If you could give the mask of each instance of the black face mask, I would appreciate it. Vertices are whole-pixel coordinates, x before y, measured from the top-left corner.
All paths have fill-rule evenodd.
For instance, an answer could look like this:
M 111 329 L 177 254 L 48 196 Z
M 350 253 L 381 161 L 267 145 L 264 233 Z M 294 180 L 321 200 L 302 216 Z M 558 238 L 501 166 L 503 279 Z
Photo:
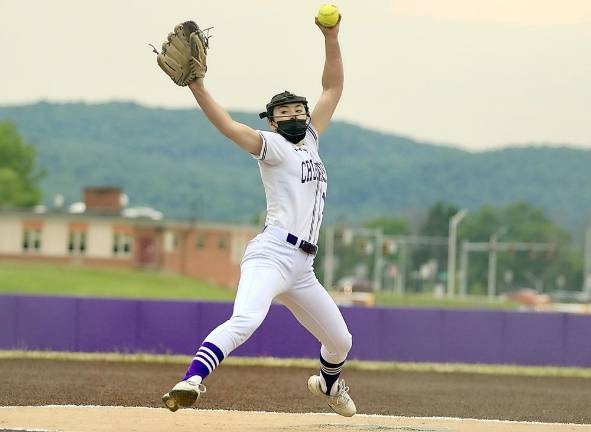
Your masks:
M 305 137 L 308 125 L 307 120 L 290 119 L 277 122 L 277 133 L 278 133 L 287 140 L 294 144 L 299 143 Z

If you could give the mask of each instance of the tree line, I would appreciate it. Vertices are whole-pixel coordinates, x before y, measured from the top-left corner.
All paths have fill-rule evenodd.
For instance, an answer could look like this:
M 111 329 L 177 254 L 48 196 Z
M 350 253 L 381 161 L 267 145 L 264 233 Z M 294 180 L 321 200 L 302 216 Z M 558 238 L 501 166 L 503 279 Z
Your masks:
M 42 194 L 39 183 L 45 173 L 36 166 L 36 151 L 34 147 L 23 140 L 14 124 L 7 122 L 0 122 L 0 207 L 31 207 L 41 202 Z

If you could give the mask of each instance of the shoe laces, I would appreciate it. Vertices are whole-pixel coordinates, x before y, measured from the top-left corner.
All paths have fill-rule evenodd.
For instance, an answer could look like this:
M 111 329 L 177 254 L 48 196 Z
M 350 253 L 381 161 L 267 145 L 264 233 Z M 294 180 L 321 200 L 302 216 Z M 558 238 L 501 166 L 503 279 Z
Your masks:
M 332 396 L 336 402 L 337 405 L 342 405 L 347 403 L 350 399 L 349 394 L 348 396 L 349 387 L 345 385 L 345 382 L 346 381 L 342 380 L 338 382 L 339 389 L 338 392 L 335 396 Z

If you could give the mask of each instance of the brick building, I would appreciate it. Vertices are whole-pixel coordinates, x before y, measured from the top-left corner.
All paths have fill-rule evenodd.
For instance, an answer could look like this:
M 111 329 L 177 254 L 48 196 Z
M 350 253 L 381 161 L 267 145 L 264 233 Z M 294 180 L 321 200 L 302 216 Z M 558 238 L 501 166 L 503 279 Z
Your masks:
M 150 268 L 184 275 L 230 288 L 236 288 L 240 272 L 239 264 L 247 244 L 260 230 L 258 226 L 178 221 L 149 217 L 149 213 L 124 208 L 124 196 L 119 188 L 87 188 L 84 192 L 84 205 L 78 207 L 77 212 L 58 210 L 44 211 L 0 210 L 0 259 L 21 260 L 32 260 L 44 262 L 72 263 L 96 266 L 126 268 Z

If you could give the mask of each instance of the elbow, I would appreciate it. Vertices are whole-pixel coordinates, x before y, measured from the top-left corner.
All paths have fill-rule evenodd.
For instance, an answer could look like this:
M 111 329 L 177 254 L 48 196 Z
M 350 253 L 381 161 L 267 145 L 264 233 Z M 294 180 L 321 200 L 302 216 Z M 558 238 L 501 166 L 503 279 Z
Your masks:
M 327 92 L 331 92 L 339 95 L 342 93 L 344 85 L 344 78 L 345 77 L 341 76 L 340 77 L 333 79 L 327 80 L 323 80 L 323 90 Z
M 344 85 L 342 84 L 344 84 L 342 80 L 339 80 L 339 81 L 332 83 L 328 84 L 325 86 L 325 90 L 336 91 L 342 92 Z
M 330 95 L 330 97 L 334 99 L 339 100 L 342 94 L 343 90 L 343 84 L 342 82 L 339 84 L 335 84 L 328 86 L 324 86 L 323 90 L 326 94 Z

